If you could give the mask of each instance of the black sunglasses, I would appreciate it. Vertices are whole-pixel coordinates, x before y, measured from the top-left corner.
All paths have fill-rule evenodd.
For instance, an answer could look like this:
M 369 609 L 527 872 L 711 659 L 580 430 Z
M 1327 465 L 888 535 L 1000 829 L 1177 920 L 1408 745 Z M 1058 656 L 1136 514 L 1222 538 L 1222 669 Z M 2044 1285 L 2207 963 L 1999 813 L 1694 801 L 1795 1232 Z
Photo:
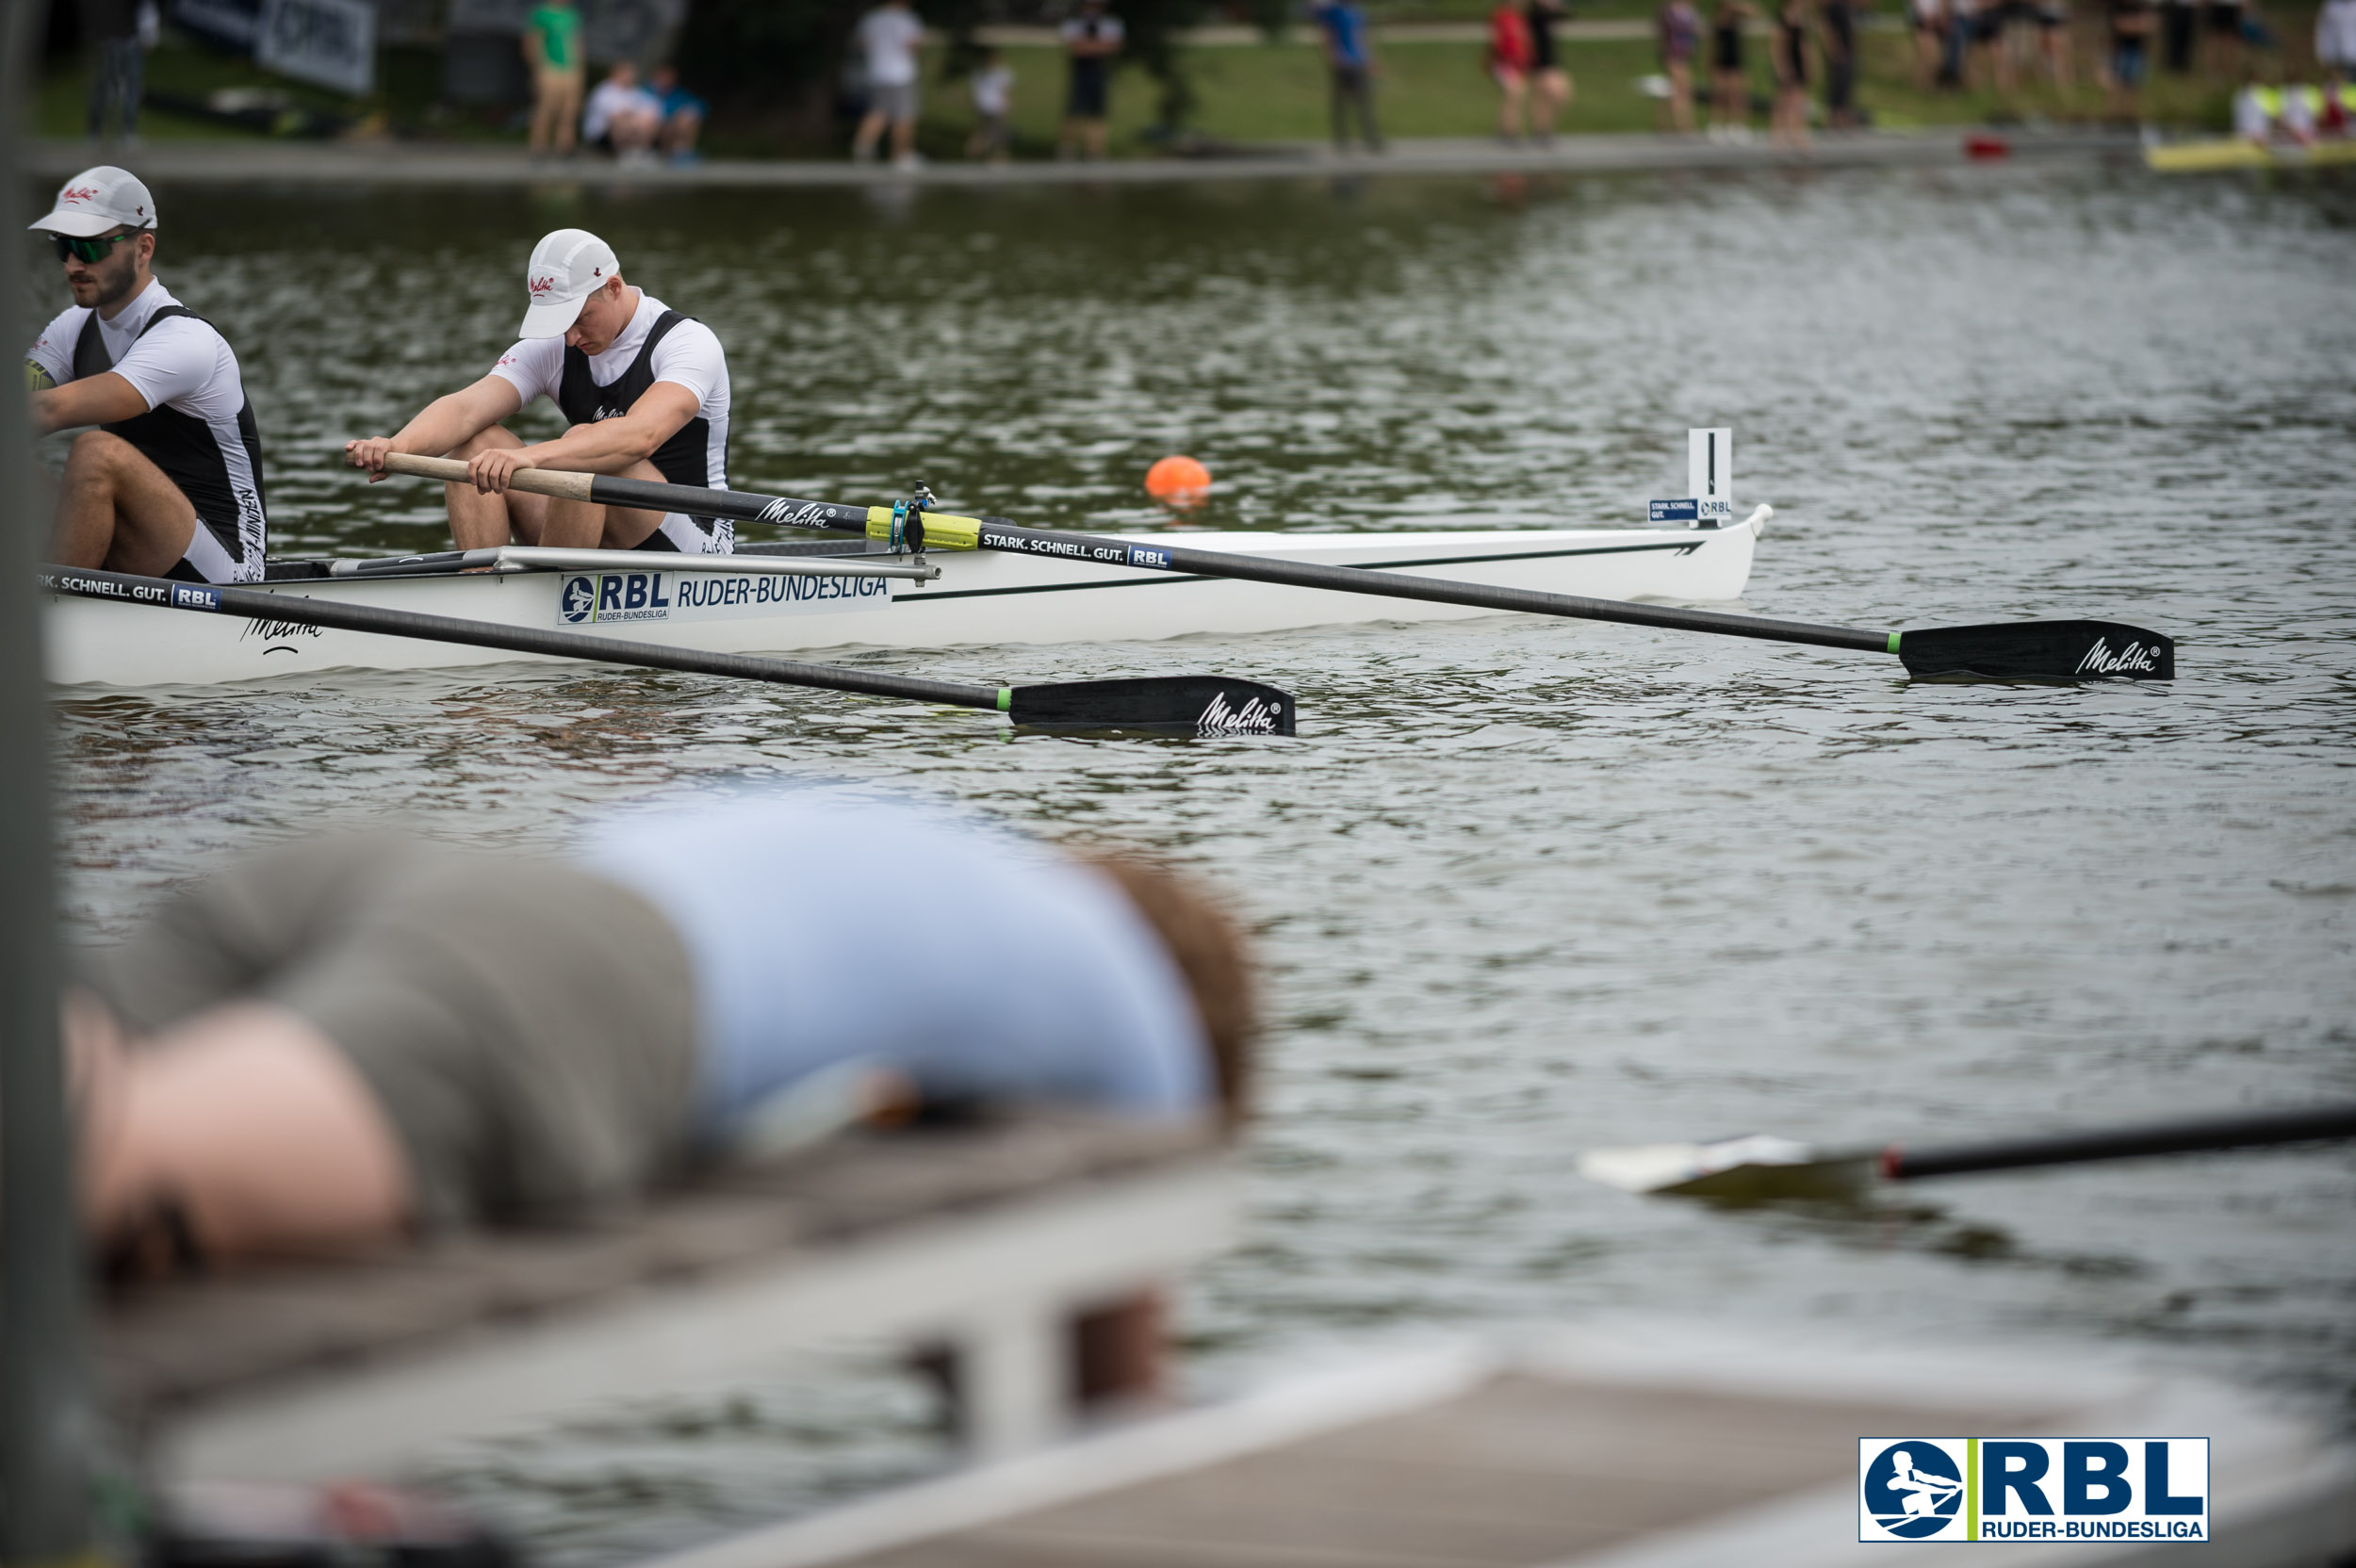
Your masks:
M 137 230 L 126 233 L 91 238 L 74 237 L 52 233 L 50 237 L 60 262 L 72 257 L 90 264 L 104 260 L 118 243 L 134 240 L 146 230 Z

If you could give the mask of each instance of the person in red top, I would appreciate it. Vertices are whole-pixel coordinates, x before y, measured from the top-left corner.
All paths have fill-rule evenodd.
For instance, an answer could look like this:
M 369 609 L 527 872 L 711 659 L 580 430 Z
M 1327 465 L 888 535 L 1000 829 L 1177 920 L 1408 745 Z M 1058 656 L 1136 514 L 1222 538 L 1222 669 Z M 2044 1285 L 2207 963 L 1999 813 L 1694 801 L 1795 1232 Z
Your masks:
M 1491 13 L 1487 67 L 1501 90 L 1500 139 L 1511 145 L 1527 132 L 1529 93 L 1534 53 L 1527 19 L 1521 8 L 1511 0 L 1502 0 Z

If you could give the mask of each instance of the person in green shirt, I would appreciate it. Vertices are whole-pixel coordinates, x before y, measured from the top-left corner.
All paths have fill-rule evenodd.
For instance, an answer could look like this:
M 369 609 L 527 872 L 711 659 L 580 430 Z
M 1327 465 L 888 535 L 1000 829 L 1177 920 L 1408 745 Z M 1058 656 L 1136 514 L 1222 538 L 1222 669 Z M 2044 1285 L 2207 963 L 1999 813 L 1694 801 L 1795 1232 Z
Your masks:
M 530 150 L 533 155 L 572 154 L 582 103 L 585 72 L 581 13 L 573 0 L 541 0 L 531 12 L 523 42 L 535 76 L 535 104 L 530 130 Z

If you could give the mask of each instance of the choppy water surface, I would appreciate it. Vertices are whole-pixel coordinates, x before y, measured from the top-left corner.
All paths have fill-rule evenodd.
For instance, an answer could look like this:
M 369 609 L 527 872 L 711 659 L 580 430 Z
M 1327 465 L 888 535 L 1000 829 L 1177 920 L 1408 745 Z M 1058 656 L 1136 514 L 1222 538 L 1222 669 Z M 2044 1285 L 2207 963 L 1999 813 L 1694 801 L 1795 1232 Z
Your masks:
M 2216 1157 L 1950 1183 L 1875 1221 L 1636 1201 L 1575 1178 L 1582 1147 L 1758 1130 L 1824 1141 L 1976 1135 L 2356 1093 L 2348 457 L 2356 448 L 2356 184 L 2178 182 L 2088 170 L 1592 183 L 1516 189 L 1449 181 L 1024 193 L 497 200 L 439 194 L 318 201 L 172 190 L 163 275 L 238 343 L 270 448 L 276 525 L 288 547 L 431 547 L 439 534 L 430 491 L 351 483 L 329 454 L 488 368 L 519 313 L 521 257 L 542 229 L 580 221 L 610 237 L 632 278 L 718 328 L 733 357 L 739 483 L 866 499 L 925 479 L 948 500 L 1055 525 L 1148 526 L 1137 480 L 1153 456 L 1191 449 L 1219 475 L 1213 525 L 1426 527 L 1634 520 L 1645 497 L 1678 493 L 1687 424 L 1737 427 L 1741 497 L 1778 505 L 1747 602 L 1761 612 L 1882 627 L 2079 612 L 2151 624 L 2182 639 L 2178 683 L 2077 690 L 1909 687 L 1874 659 L 1628 629 L 1507 619 L 1172 645 L 866 657 L 959 678 L 1054 678 L 1208 666 L 1293 686 L 1305 716 L 1299 740 L 1153 743 L 1010 737 L 988 717 L 643 674 L 525 672 L 338 678 L 234 692 L 69 696 L 60 707 L 73 910 L 93 934 L 224 854 L 299 828 L 400 810 L 461 841 L 554 843 L 597 805 L 715 776 L 847 776 L 952 795 L 1039 831 L 1142 843 L 1210 875 L 1262 935 L 1274 1013 L 1247 1248 L 1201 1276 L 1186 1301 L 1198 1375 L 1216 1383 L 1340 1334 L 1655 1308 L 1920 1336 L 2020 1331 L 2182 1356 L 2356 1411 L 2356 1158 L 2344 1152 Z M 686 1541 L 928 1462 L 911 1395 L 822 1376 L 451 1458 L 442 1474 L 581 1561 Z

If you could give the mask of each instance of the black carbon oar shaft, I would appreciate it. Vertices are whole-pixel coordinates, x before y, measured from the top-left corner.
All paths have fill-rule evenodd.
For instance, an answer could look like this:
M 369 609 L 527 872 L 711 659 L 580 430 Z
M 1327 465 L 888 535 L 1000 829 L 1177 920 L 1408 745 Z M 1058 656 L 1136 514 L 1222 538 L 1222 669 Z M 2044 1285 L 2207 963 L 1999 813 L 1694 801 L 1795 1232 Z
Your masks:
M 1524 612 L 1718 633 L 1890 654 L 1896 652 L 1890 633 L 1457 581 L 1375 569 L 1338 567 L 1130 539 L 1024 528 L 1003 520 L 930 513 L 900 541 L 908 547 L 975 548 L 1170 572 L 1459 605 L 1505 612 Z M 597 503 L 648 510 L 679 511 L 749 521 L 889 536 L 892 511 L 597 476 L 589 483 L 587 498 Z
M 2356 1103 L 2281 1111 L 2030 1137 L 1991 1143 L 1910 1151 L 1894 1144 L 1880 1154 L 1880 1172 L 1890 1180 L 1908 1180 L 1984 1171 L 2356 1136 Z
M 999 519 L 880 507 L 868 508 L 550 470 L 522 469 L 510 477 L 515 488 L 593 503 L 861 533 L 896 550 L 982 549 L 1210 579 L 1226 579 L 1518 612 L 1720 634 L 1896 656 L 1914 679 L 2070 681 L 2103 678 L 2168 681 L 2173 676 L 2173 640 L 2134 626 L 2102 620 L 2067 619 L 1888 632 L 1434 579 L 1371 566 L 1338 567 L 1243 553 L 1216 552 L 1156 541 L 1028 529 Z M 386 470 L 464 483 L 468 467 L 453 460 L 398 455 L 387 459 Z
M 207 585 L 96 570 L 48 568 L 41 572 L 41 587 L 56 593 L 347 630 L 460 644 L 515 652 L 719 676 L 997 710 L 1007 706 L 1008 688 L 971 685 L 826 665 L 635 643 L 573 632 L 510 626 L 227 586 Z

